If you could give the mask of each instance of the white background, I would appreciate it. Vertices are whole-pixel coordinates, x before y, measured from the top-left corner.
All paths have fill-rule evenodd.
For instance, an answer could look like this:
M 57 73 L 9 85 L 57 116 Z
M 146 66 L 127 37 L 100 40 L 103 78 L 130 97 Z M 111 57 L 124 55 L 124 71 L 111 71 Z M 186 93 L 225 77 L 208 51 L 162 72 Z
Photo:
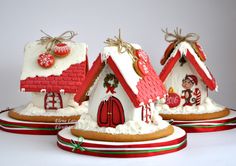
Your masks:
M 207 65 L 218 81 L 219 88 L 219 92 L 210 94 L 216 101 L 227 106 L 236 108 L 236 64 L 236 1 L 232 0 L 180 0 L 176 1 L 166 0 L 161 1 L 155 0 L 80 0 L 67 0 L 63 1 L 57 0 L 0 0 L 0 110 L 8 107 L 12 107 L 24 104 L 30 100 L 29 94 L 19 92 L 19 81 L 23 60 L 23 53 L 24 45 L 28 42 L 36 40 L 42 36 L 41 29 L 53 35 L 58 35 L 67 30 L 72 30 L 80 32 L 75 41 L 86 42 L 89 46 L 89 60 L 91 64 L 102 48 L 107 37 L 112 37 L 118 33 L 118 28 L 122 28 L 122 33 L 123 39 L 132 42 L 139 43 L 150 56 L 153 65 L 159 74 L 162 67 L 159 63 L 167 44 L 164 40 L 164 36 L 160 29 L 167 28 L 172 31 L 175 27 L 179 27 L 183 29 L 183 33 L 192 32 L 198 33 L 201 37 L 200 42 L 208 57 L 207 61 Z M 217 165 L 234 165 L 232 160 L 235 149 L 235 128 L 234 130 L 222 132 L 205 134 L 193 134 L 189 135 L 189 144 L 188 148 L 182 151 L 164 156 L 141 159 L 110 159 L 81 156 L 62 151 L 55 148 L 55 142 L 56 138 L 51 136 L 32 136 L 16 135 L 2 132 L 0 140 L 0 165 L 8 165 L 7 161 L 21 165 L 33 165 L 37 164 L 52 163 L 49 165 L 72 165 L 91 165 L 91 161 L 95 165 L 106 165 L 125 164 L 130 165 L 134 164 L 141 165 L 187 165 L 187 162 L 191 162 L 197 165 Z
M 89 60 L 91 65 L 104 45 L 104 41 L 109 37 L 112 37 L 118 33 L 118 28 L 122 28 L 122 36 L 126 41 L 139 43 L 150 56 L 153 65 L 159 74 L 162 67 L 159 62 L 168 44 L 164 39 L 164 35 L 161 31 L 162 28 L 169 28 L 172 32 L 175 27 L 182 27 L 183 33 L 196 32 L 201 36 L 200 41 L 208 57 L 207 64 L 213 74 L 218 82 L 219 88 L 219 92 L 209 94 L 218 102 L 227 106 L 236 108 L 236 63 L 236 1 L 232 0 L 180 0 L 176 1 L 166 0 L 161 1 L 155 0 L 80 0 L 66 0 L 62 1 L 58 0 L 40 0 L 36 1 L 32 0 L 0 0 L 0 83 L 0 110 L 8 107 L 12 107 L 24 104 L 30 100 L 30 94 L 22 93 L 19 92 L 19 82 L 23 61 L 23 53 L 24 45 L 28 42 L 37 40 L 43 35 L 40 31 L 40 28 L 53 35 L 58 35 L 67 30 L 72 30 L 80 32 L 75 40 L 88 43 L 89 49 Z

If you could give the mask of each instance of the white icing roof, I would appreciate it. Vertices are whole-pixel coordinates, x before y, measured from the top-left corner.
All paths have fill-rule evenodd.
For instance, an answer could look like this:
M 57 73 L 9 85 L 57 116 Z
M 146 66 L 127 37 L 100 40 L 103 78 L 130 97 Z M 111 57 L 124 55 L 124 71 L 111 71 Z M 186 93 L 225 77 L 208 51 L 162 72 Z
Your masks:
M 60 58 L 56 57 L 55 59 L 55 63 L 51 68 L 45 69 L 39 66 L 37 62 L 37 59 L 40 54 L 45 52 L 45 45 L 43 45 L 38 41 L 34 41 L 36 42 L 32 42 L 28 43 L 25 47 L 24 54 L 24 63 L 22 71 L 21 78 L 19 79 L 23 80 L 29 77 L 42 76 L 46 77 L 52 75 L 61 75 L 63 71 L 67 69 L 73 64 L 81 63 L 82 62 L 86 60 L 86 53 L 87 45 L 84 43 L 65 42 L 71 49 L 70 54 L 63 58 Z
M 102 53 L 102 60 L 105 61 L 110 56 L 113 60 L 124 78 L 129 86 L 135 94 L 138 94 L 137 84 L 141 78 L 136 72 L 133 67 L 132 55 L 131 55 L 125 51 L 125 52 L 120 54 L 118 51 L 117 47 L 104 47 L 104 49 Z M 131 44 L 137 49 L 141 49 L 141 47 L 140 46 L 136 44 Z
M 200 60 L 200 59 L 192 47 L 188 42 L 183 42 L 179 43 L 171 54 L 170 57 L 174 57 L 179 49 L 179 52 L 180 50 L 181 55 L 186 55 L 188 49 L 189 51 L 194 57 L 196 61 L 202 69 L 206 74 L 208 78 L 212 80 L 213 79 L 209 71 L 203 61 Z

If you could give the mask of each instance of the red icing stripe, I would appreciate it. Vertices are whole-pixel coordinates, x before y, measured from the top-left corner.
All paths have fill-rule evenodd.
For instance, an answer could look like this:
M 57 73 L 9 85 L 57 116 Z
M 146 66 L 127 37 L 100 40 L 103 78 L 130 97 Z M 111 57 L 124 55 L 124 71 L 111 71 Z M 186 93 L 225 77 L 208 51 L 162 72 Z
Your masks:
M 172 70 L 174 66 L 177 61 L 181 56 L 181 54 L 179 50 L 178 50 L 175 56 L 170 58 L 169 60 L 162 70 L 159 76 L 162 81 L 164 82 L 167 77 Z
M 205 72 L 197 62 L 194 57 L 189 51 L 188 49 L 186 55 L 187 58 L 190 62 L 195 68 L 197 72 L 201 77 L 205 83 L 209 88 L 210 90 L 214 90 L 216 87 L 216 83 L 214 78 L 208 69 L 207 69 L 210 74 L 212 78 L 213 79 L 208 78 L 208 77 Z

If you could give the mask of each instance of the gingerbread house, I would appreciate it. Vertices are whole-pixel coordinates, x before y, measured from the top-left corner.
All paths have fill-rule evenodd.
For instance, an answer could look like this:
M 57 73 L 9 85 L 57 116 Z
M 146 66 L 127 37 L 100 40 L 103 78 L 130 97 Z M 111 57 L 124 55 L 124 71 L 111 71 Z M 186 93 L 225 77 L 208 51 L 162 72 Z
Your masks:
M 119 53 L 116 47 L 105 47 L 103 51 L 94 62 L 93 65 L 88 73 L 84 82 L 75 98 L 78 101 L 82 99 L 87 95 L 89 95 L 89 113 L 93 120 L 97 122 L 98 126 L 103 127 L 115 127 L 120 124 L 130 121 L 144 121 L 148 123 L 151 122 L 153 110 L 154 110 L 154 102 L 163 97 L 167 93 L 161 81 L 154 70 L 147 55 L 139 46 L 135 45 L 136 49 L 136 56 L 141 57 L 138 63 L 142 65 L 138 67 L 144 74 L 140 76 L 134 66 L 134 57 L 126 51 Z M 145 61 L 145 66 L 141 63 Z
M 81 84 L 84 79 L 88 69 L 87 52 L 87 45 L 83 43 L 65 42 L 66 45 L 70 47 L 70 51 L 68 55 L 62 58 L 60 57 L 56 59 L 53 66 L 49 68 L 44 68 L 37 64 L 37 60 L 39 55 L 45 52 L 45 45 L 39 41 L 35 41 L 30 43 L 26 45 L 25 50 L 24 63 L 20 83 L 20 90 L 23 92 L 28 92 L 32 93 L 32 104 L 37 107 L 42 109 L 49 110 L 55 110 L 65 108 L 70 104 L 74 102 L 74 96 Z
M 204 63 L 206 57 L 201 47 L 198 43 L 195 43 L 195 49 L 189 42 L 183 41 L 178 44 L 175 48 L 171 49 L 170 48 L 173 44 L 168 47 L 161 62 L 164 66 L 160 74 L 160 78 L 164 83 L 166 87 L 170 94 L 167 98 L 169 106 L 173 107 L 182 106 L 186 106 L 199 105 L 204 102 L 208 94 L 208 89 L 212 90 L 216 90 L 217 88 L 216 82 L 213 76 L 209 70 Z M 175 93 L 175 95 L 172 94 Z

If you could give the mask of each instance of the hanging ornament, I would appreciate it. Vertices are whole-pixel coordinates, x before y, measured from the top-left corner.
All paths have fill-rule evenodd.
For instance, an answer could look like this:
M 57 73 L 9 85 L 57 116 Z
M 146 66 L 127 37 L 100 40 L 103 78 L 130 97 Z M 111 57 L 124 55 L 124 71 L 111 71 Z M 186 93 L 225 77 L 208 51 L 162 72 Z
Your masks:
M 166 50 L 165 51 L 164 55 L 160 62 L 162 66 L 163 65 L 164 65 L 167 60 L 170 56 L 170 55 L 173 51 L 176 45 L 175 43 L 170 43 Z
M 198 42 L 196 42 L 192 44 L 192 46 L 194 50 L 198 56 L 201 60 L 201 61 L 205 62 L 203 61 L 206 61 L 206 57 L 205 53 L 204 53 L 202 48 Z
M 60 57 L 64 57 L 68 55 L 70 52 L 70 47 L 65 43 L 63 42 L 71 42 L 71 39 L 78 34 L 72 31 L 67 31 L 63 33 L 59 36 L 57 37 L 53 37 L 41 30 L 41 32 L 45 34 L 46 35 L 40 38 L 42 39 L 39 40 L 42 45 L 45 45 L 45 48 L 46 52 L 39 55 L 37 61 L 40 66 L 44 68 L 50 68 L 55 63 L 55 59 L 53 55 Z
M 54 48 L 54 54 L 59 57 L 63 57 L 67 56 L 70 52 L 70 47 L 65 43 L 59 43 L 55 45 Z
M 140 49 L 138 49 L 137 51 L 136 49 L 136 54 L 135 55 L 140 59 L 147 63 L 149 61 L 149 57 L 148 57 L 147 53 Z
M 176 107 L 180 104 L 181 100 L 180 96 L 176 93 L 174 91 L 173 87 L 170 87 L 168 91 L 168 94 L 166 98 L 166 103 L 164 104 L 166 104 L 171 108 Z
M 39 55 L 37 61 L 40 66 L 44 68 L 50 68 L 55 63 L 55 59 L 54 56 L 48 53 L 43 53 Z
M 135 61 L 133 65 L 134 68 L 137 74 L 142 77 L 143 76 L 147 75 L 149 72 L 148 66 L 147 65 L 143 60 L 139 59 L 140 60 Z

